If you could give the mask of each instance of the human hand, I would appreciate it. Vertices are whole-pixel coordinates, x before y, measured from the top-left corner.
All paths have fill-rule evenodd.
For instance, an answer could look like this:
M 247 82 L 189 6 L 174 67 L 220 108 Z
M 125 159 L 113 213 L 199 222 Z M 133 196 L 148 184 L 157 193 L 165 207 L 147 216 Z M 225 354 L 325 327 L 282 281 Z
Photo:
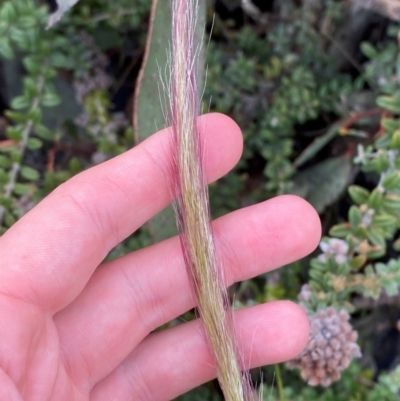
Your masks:
M 0 239 L 0 401 L 11 401 L 151 401 L 169 400 L 213 378 L 215 374 L 205 340 L 197 320 L 163 331 L 150 334 L 156 328 L 194 307 L 193 300 L 178 238 L 173 238 L 106 263 L 100 264 L 109 251 L 169 203 L 166 173 L 170 162 L 171 144 L 169 133 L 164 129 L 130 151 L 80 174 L 59 187 L 5 233 Z M 298 197 L 283 196 L 231 213 L 213 222 L 217 249 L 229 284 L 256 276 L 303 257 L 315 248 L 320 238 L 320 220 L 310 205 Z M 295 357 L 303 349 L 308 337 L 308 320 L 301 308 L 288 301 L 278 301 L 235 312 L 235 323 L 246 363 L 251 367 L 280 362 Z M 206 142 L 205 161 L 206 174 L 211 181 L 221 177 L 238 161 L 242 150 L 242 137 L 239 129 L 233 121 L 223 115 L 212 114 L 202 117 L 208 130 L 201 135 Z

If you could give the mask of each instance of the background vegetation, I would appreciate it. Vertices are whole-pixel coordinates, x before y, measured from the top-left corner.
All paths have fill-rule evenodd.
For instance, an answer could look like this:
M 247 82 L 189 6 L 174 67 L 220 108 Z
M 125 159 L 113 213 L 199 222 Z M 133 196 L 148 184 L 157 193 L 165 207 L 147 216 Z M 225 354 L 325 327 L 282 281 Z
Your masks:
M 261 384 L 265 400 L 398 400 L 400 387 L 400 236 L 400 59 L 399 54 L 400 6 L 396 0 L 362 2 L 358 1 L 313 0 L 237 1 L 209 0 L 206 13 L 208 31 L 215 15 L 213 32 L 207 52 L 208 76 L 204 98 L 205 108 L 228 114 L 238 122 L 245 134 L 245 153 L 239 165 L 228 175 L 210 188 L 213 215 L 217 216 L 283 193 L 295 193 L 309 200 L 320 213 L 324 234 L 320 249 L 311 257 L 232 288 L 237 308 L 277 299 L 296 299 L 306 309 L 315 328 L 305 352 L 289 365 L 267 367 L 253 372 L 255 381 Z M 123 152 L 154 129 L 140 125 L 141 115 L 132 115 L 135 85 L 140 89 L 138 102 L 158 104 L 158 92 L 147 85 L 146 77 L 138 79 L 146 48 L 152 43 L 148 35 L 151 2 L 144 0 L 82 0 L 52 29 L 46 30 L 49 14 L 56 9 L 56 2 L 33 0 L 0 0 L 0 235 L 55 187 L 80 171 Z M 108 258 L 114 258 L 173 234 L 169 217 L 165 213 L 112 250 Z M 213 382 L 182 396 L 181 400 L 221 400 L 217 384 Z M 321 336 L 340 358 L 318 350 L 313 341 Z M 168 27 L 162 17 L 154 28 L 153 35 L 162 34 Z M 155 54 L 162 58 L 160 50 L 152 48 L 147 67 Z M 135 116 L 139 121 L 134 130 L 131 123 Z M 178 319 L 167 326 L 181 323 Z

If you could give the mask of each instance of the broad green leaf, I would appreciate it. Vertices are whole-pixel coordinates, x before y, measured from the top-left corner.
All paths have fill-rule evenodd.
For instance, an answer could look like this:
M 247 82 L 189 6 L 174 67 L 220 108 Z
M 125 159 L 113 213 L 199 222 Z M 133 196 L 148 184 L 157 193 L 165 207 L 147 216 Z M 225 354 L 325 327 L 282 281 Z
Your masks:
M 333 125 L 328 129 L 326 133 L 320 136 L 313 141 L 299 156 L 294 162 L 293 166 L 298 168 L 313 157 L 325 146 L 338 134 L 338 130 L 343 122 L 341 121 Z
M 318 212 L 323 212 L 325 208 L 337 200 L 345 190 L 350 178 L 352 171 L 352 164 L 350 158 L 346 157 L 337 157 L 328 159 L 305 170 L 299 173 L 294 176 L 294 187 L 291 193 L 296 194 L 306 199 L 315 207 Z
M 160 96 L 161 86 L 160 70 L 162 75 L 168 70 L 167 65 L 167 51 L 170 45 L 171 37 L 171 9 L 169 1 L 161 0 L 153 0 L 148 34 L 145 55 L 139 78 L 136 85 L 135 94 L 134 122 L 135 138 L 137 143 L 142 141 L 160 129 L 165 128 L 165 121 Z M 148 222 L 148 227 L 154 242 L 176 235 L 175 218 L 172 208 L 168 207 Z M 205 24 L 206 8 L 206 0 L 199 0 L 199 18 L 197 28 L 197 36 L 200 41 L 203 36 L 203 32 Z M 201 67 L 204 63 L 204 54 L 201 53 L 199 63 Z M 162 76 L 163 81 L 166 82 L 168 77 Z M 203 81 L 202 77 L 199 77 L 199 82 Z M 202 66 L 199 70 L 203 71 Z

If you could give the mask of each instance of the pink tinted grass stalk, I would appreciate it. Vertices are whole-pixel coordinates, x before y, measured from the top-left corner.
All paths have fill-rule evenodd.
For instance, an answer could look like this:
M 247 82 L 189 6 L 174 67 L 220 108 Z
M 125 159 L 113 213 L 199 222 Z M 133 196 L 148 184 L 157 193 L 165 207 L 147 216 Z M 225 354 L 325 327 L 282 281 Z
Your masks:
M 174 205 L 184 258 L 193 287 L 197 303 L 197 309 L 203 324 L 204 330 L 214 362 L 221 388 L 227 401 L 248 401 L 255 399 L 253 390 L 236 342 L 233 324 L 233 317 L 225 284 L 216 255 L 209 208 L 208 192 L 202 166 L 203 152 L 200 142 L 197 120 L 200 108 L 200 102 L 196 78 L 198 54 L 202 45 L 195 43 L 195 32 L 198 10 L 198 0 L 172 0 L 172 47 L 170 91 L 171 115 L 171 122 L 176 151 L 174 166 L 175 181 L 173 191 L 176 198 Z

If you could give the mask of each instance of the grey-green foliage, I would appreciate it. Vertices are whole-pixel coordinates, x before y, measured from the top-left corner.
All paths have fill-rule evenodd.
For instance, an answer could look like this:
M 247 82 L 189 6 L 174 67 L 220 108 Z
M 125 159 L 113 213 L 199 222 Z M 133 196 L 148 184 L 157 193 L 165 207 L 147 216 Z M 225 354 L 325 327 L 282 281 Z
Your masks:
M 353 307 L 351 295 L 355 293 L 376 298 L 384 291 L 390 296 L 398 294 L 400 290 L 400 259 L 391 259 L 387 262 L 372 263 L 388 254 L 392 249 L 398 252 L 400 248 L 400 239 L 397 234 L 400 227 L 400 117 L 400 88 L 399 84 L 400 58 L 394 49 L 397 45 L 394 40 L 381 50 L 376 49 L 370 44 L 364 43 L 361 48 L 370 59 L 366 67 L 366 74 L 370 81 L 375 81 L 382 94 L 377 97 L 377 103 L 385 112 L 381 119 L 381 129 L 373 144 L 368 146 L 358 145 L 358 154 L 354 161 L 367 173 L 376 177 L 375 189 L 370 190 L 356 184 L 349 187 L 348 192 L 353 202 L 348 213 L 348 221 L 333 226 L 330 231 L 331 238 L 324 238 L 321 247 L 324 253 L 311 262 L 309 287 L 311 291 L 304 300 L 311 311 L 326 306 L 344 307 L 352 311 Z M 398 32 L 398 27 L 391 27 L 389 33 Z
M 142 22 L 143 16 L 148 14 L 151 4 L 148 0 L 119 0 L 111 2 L 107 0 L 87 0 L 81 2 L 77 5 L 68 13 L 64 15 L 60 23 L 63 24 L 72 24 L 77 27 L 81 27 L 87 30 L 94 30 L 98 28 L 100 24 L 104 24 L 103 27 L 113 28 L 114 32 L 107 29 L 106 33 L 111 35 L 113 40 L 122 40 L 115 35 L 115 31 L 120 32 L 138 28 Z M 107 42 L 107 38 L 104 35 L 104 38 Z
M 285 386 L 283 393 L 286 400 L 295 401 L 373 401 L 379 400 L 386 401 L 396 401 L 399 399 L 400 381 L 400 365 L 394 370 L 380 375 L 376 384 L 372 380 L 372 371 L 362 369 L 358 362 L 353 362 L 349 368 L 343 372 L 341 380 L 330 387 L 326 389 L 301 386 L 298 387 L 297 383 L 293 381 L 293 386 Z M 267 382 L 263 387 L 264 401 L 277 401 L 282 399 L 275 389 L 271 389 Z
M 43 28 L 46 22 L 47 14 L 46 8 L 37 6 L 32 0 L 20 0 L 15 2 L 7 1 L 3 3 L 0 9 L 0 55 L 6 59 L 12 59 L 16 53 L 23 53 L 22 63 L 27 73 L 23 81 L 23 93 L 11 100 L 10 109 L 6 113 L 7 117 L 14 122 L 7 128 L 7 136 L 13 142 L 8 146 L 0 148 L 0 230 L 11 225 L 22 214 L 17 199 L 33 190 L 32 182 L 39 180 L 40 173 L 24 163 L 24 155 L 27 150 L 36 150 L 42 146 L 42 141 L 52 139 L 51 133 L 42 123 L 43 108 L 57 106 L 60 101 L 52 83 L 58 66 L 54 59 L 54 55 L 60 45 L 60 41 L 54 42 L 51 33 L 43 34 Z
M 369 59 L 365 68 L 365 76 L 370 84 L 376 87 L 382 93 L 391 95 L 395 92 L 400 90 L 400 86 L 399 53 L 398 49 L 397 36 L 399 29 L 399 25 L 391 24 L 386 33 L 391 40 L 383 44 L 379 44 L 375 46 L 368 42 L 363 42 L 361 45 L 361 50 L 365 56 Z
M 295 129 L 296 125 L 315 119 L 323 113 L 339 113 L 340 98 L 352 90 L 352 85 L 348 76 L 337 73 L 334 60 L 325 54 L 320 44 L 322 41 L 321 34 L 312 28 L 308 21 L 303 18 L 304 8 L 294 8 L 289 20 L 282 18 L 283 22 L 277 24 L 266 34 L 259 35 L 250 27 L 245 27 L 234 34 L 228 43 L 223 42 L 211 45 L 208 56 L 208 84 L 206 89 L 205 100 L 212 98 L 212 110 L 230 114 L 237 121 L 244 131 L 246 144 L 244 156 L 239 168 L 248 169 L 255 157 L 261 157 L 266 164 L 264 170 L 265 184 L 262 196 L 287 192 L 291 190 L 291 178 L 295 170 L 292 165 Z M 218 33 L 218 20 L 215 29 Z
M 31 205 L 33 195 L 39 200 L 52 189 L 82 169 L 81 162 L 76 158 L 71 159 L 69 165 L 62 169 L 57 166 L 55 171 L 45 171 L 43 167 L 26 162 L 33 157 L 26 157 L 35 154 L 57 142 L 79 138 L 86 142 L 93 142 L 98 152 L 106 153 L 106 157 L 125 151 L 128 142 L 132 143 L 132 134 L 128 122 L 122 139 L 117 135 L 119 122 L 114 119 L 108 87 L 97 89 L 88 93 L 81 101 L 87 124 L 82 128 L 62 114 L 62 109 L 57 109 L 57 134 L 44 118 L 44 109 L 56 106 L 61 102 L 71 102 L 70 96 L 60 96 L 57 92 L 55 83 L 59 79 L 59 72 L 70 77 L 68 85 L 77 90 L 76 82 L 82 83 L 85 77 L 95 77 L 93 70 L 93 61 L 106 46 L 121 44 L 127 32 L 137 28 L 149 8 L 149 3 L 141 0 L 130 2 L 123 0 L 112 3 L 96 0 L 88 0 L 80 4 L 52 29 L 46 30 L 49 14 L 48 9 L 34 0 L 3 1 L 0 7 L 0 57 L 4 60 L 13 60 L 14 65 L 22 64 L 24 73 L 21 92 L 11 99 L 6 114 L 10 122 L 6 132 L 9 140 L 0 149 L 0 233 L 13 223 L 27 210 L 26 203 Z M 87 36 L 93 35 L 100 45 L 93 50 L 80 40 L 82 29 L 89 32 Z M 107 44 L 102 34 L 111 32 L 112 41 Z M 90 136 L 94 124 L 99 136 Z M 104 135 L 112 130 L 113 140 Z

